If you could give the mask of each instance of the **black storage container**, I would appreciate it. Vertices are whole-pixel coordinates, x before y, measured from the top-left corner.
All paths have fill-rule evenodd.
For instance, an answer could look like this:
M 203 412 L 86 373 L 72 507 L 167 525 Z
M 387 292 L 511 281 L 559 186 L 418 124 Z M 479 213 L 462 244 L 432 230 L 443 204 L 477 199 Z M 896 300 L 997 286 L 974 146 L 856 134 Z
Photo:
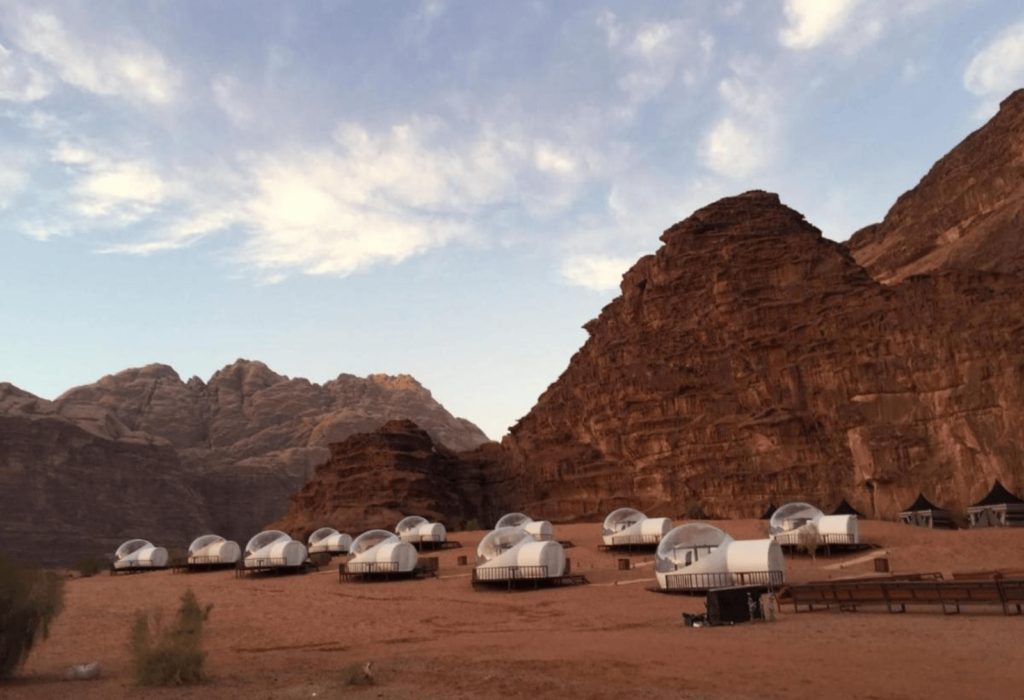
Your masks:
M 730 624 L 764 619 L 764 613 L 761 603 L 761 596 L 768 592 L 764 586 L 754 586 L 737 586 L 712 589 L 708 591 L 706 603 L 708 622 L 712 625 Z

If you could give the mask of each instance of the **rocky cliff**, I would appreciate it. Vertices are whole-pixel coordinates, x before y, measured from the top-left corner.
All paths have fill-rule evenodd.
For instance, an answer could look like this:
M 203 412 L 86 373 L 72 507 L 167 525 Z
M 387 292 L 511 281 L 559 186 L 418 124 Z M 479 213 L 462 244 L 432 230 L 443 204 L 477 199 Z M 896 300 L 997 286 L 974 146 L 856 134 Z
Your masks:
M 57 404 L 37 398 L 6 383 L 0 387 L 0 552 L 53 566 L 111 552 L 128 538 L 149 535 L 168 541 L 189 543 L 197 530 L 207 529 L 209 523 L 194 476 L 184 468 L 172 446 L 164 440 L 128 428 L 111 413 L 98 407 L 77 407 L 67 416 Z
M 771 193 L 752 192 L 708 205 L 664 233 L 660 251 L 641 259 L 623 278 L 620 295 L 585 327 L 590 336 L 568 367 L 503 441 L 507 457 L 498 491 L 513 507 L 547 519 L 597 518 L 623 503 L 639 506 L 650 515 L 680 516 L 698 507 L 715 516 L 755 516 L 769 503 L 802 498 L 829 508 L 844 497 L 868 515 L 891 517 L 924 489 L 946 507 L 958 508 L 984 495 L 996 477 L 1014 489 L 1024 485 L 1024 290 L 1020 277 L 992 272 L 950 270 L 884 287 L 839 244 L 830 241 Z
M 869 226 L 855 233 L 847 244 L 855 259 L 880 281 L 892 284 L 914 275 L 945 269 L 983 270 L 1024 274 L 1024 91 L 1018 90 L 1004 100 L 997 115 L 987 124 L 973 133 L 936 164 L 915 188 L 900 197 L 881 223 Z
M 319 527 L 328 526 L 356 535 L 370 528 L 394 529 L 396 522 L 410 513 L 443 523 L 450 529 L 461 527 L 469 520 L 483 518 L 490 522 L 500 516 L 500 505 L 491 500 L 488 475 L 501 456 L 497 443 L 489 443 L 472 452 L 457 453 L 433 441 L 430 435 L 410 420 L 389 422 L 371 433 L 360 434 L 330 445 L 331 459 L 318 467 L 313 478 L 290 499 L 288 514 L 272 525 L 302 539 Z
M 121 540 L 138 536 L 180 546 L 208 530 L 242 541 L 285 512 L 288 499 L 330 455 L 329 445 L 397 418 L 414 418 L 439 444 L 467 450 L 488 440 L 471 422 L 453 417 L 412 376 L 373 375 L 364 379 L 344 374 L 322 385 L 278 375 L 261 363 L 241 360 L 215 373 L 206 383 L 195 376 L 185 383 L 168 365 L 153 365 L 108 376 L 94 384 L 70 390 L 51 403 L 6 385 L 0 403 L 0 483 L 11 485 L 0 497 L 10 499 L 17 512 L 6 510 L 0 533 L 0 550 L 30 548 L 58 539 L 68 529 L 58 523 L 81 523 L 85 537 L 104 532 L 102 548 L 64 539 L 63 550 L 75 554 L 112 550 Z M 130 501 L 119 510 L 97 509 L 92 520 L 69 515 L 96 504 L 116 502 L 127 488 Z M 16 489 L 29 489 L 33 499 L 21 499 Z

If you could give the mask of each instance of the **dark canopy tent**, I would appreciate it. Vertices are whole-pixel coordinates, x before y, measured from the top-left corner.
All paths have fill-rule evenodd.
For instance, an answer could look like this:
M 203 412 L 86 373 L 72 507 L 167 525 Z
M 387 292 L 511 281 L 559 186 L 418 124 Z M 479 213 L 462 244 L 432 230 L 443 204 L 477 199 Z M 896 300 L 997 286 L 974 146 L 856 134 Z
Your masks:
M 862 520 L 865 516 L 858 511 L 844 498 L 831 514 L 834 515 L 853 515 Z
M 776 511 L 777 507 L 773 502 L 769 502 L 768 506 L 764 512 L 760 517 L 761 520 L 769 520 Z
M 979 507 L 1011 504 L 1024 505 L 1024 501 L 1010 492 L 997 480 L 988 494 L 982 500 L 970 507 Z
M 997 480 L 988 494 L 978 502 L 967 509 L 968 516 L 971 527 L 1009 526 L 1017 527 L 1024 526 L 1024 501 L 1010 492 Z
M 916 500 L 899 514 L 899 521 L 904 524 L 937 529 L 955 529 L 956 525 L 953 521 L 951 513 L 934 505 L 920 492 Z

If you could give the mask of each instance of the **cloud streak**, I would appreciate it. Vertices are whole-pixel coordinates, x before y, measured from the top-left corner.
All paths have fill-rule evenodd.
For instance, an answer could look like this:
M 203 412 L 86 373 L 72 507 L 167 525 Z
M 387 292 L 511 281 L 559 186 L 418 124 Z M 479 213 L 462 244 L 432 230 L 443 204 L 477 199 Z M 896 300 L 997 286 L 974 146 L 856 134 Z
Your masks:
M 964 73 L 963 82 L 966 89 L 984 100 L 977 116 L 987 117 L 997 110 L 998 102 L 1024 83 L 1024 21 L 1007 28 L 996 36 L 985 46 L 972 57 Z
M 116 38 L 102 41 L 87 41 L 70 32 L 60 18 L 51 12 L 35 11 L 20 16 L 13 33 L 14 40 L 21 50 L 37 59 L 66 84 L 96 95 L 119 97 L 156 105 L 166 105 L 176 97 L 182 79 L 177 70 L 170 66 L 160 53 L 141 41 Z M 42 91 L 40 79 L 36 78 L 36 94 Z

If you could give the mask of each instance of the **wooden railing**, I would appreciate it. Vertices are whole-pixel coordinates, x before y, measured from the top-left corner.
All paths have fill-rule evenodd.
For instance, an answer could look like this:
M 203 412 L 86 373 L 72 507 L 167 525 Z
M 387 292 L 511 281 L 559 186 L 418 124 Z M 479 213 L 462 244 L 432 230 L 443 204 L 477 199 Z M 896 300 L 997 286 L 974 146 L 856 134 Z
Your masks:
M 763 585 L 769 588 L 776 588 L 784 584 L 784 571 L 760 571 L 739 573 L 725 572 L 703 573 L 672 573 L 665 576 L 665 589 L 670 590 L 709 590 L 713 588 L 727 587 L 741 585 Z

